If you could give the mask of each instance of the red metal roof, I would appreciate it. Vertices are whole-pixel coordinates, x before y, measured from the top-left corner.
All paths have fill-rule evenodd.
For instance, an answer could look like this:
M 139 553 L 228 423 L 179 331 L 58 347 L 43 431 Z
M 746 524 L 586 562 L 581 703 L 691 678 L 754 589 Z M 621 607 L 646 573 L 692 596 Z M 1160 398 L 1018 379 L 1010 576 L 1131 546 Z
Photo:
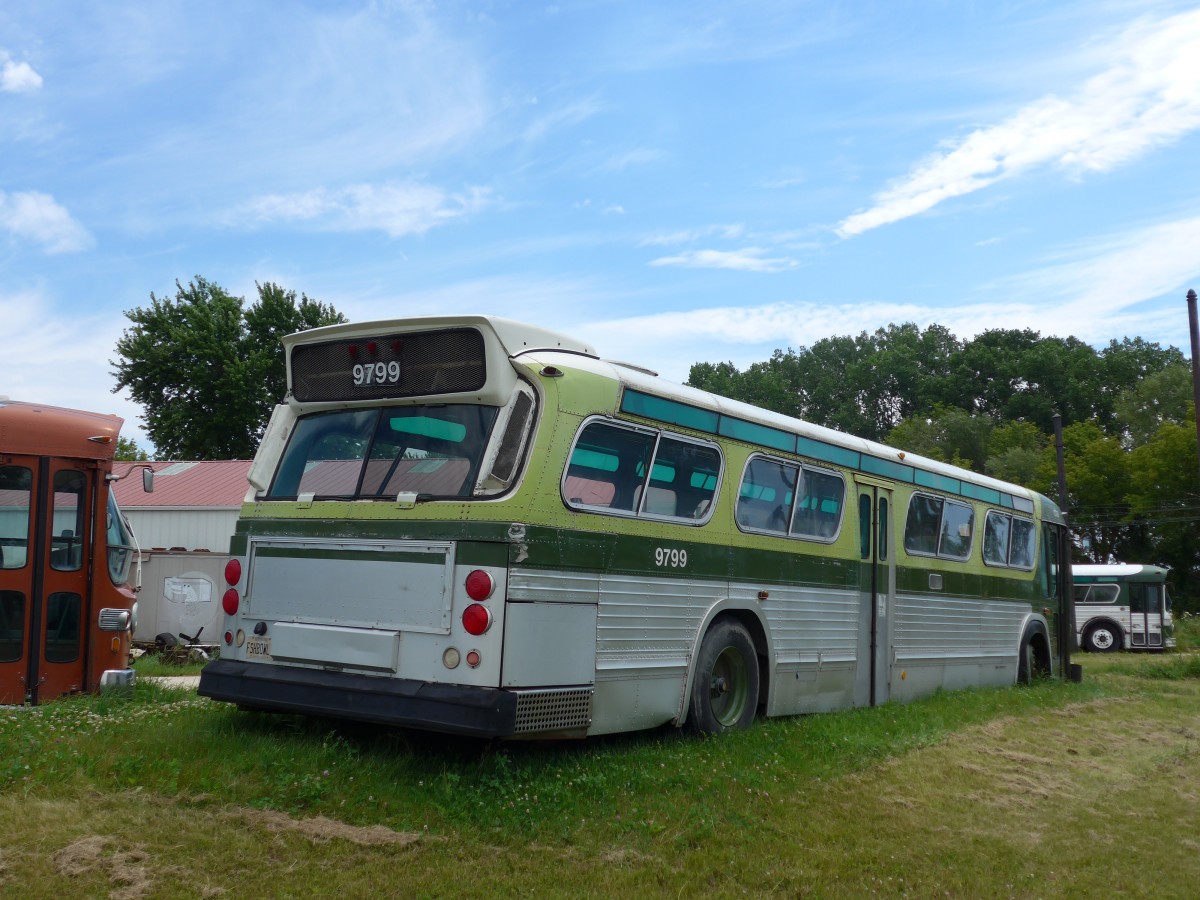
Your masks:
M 247 476 L 252 460 L 231 460 L 226 461 L 167 462 L 131 463 L 117 460 L 113 470 L 116 475 L 124 475 L 130 465 L 141 466 L 150 465 L 154 470 L 154 491 L 148 494 L 143 491 L 142 477 L 136 469 L 113 486 L 119 506 L 127 508 L 240 508 L 248 488 Z

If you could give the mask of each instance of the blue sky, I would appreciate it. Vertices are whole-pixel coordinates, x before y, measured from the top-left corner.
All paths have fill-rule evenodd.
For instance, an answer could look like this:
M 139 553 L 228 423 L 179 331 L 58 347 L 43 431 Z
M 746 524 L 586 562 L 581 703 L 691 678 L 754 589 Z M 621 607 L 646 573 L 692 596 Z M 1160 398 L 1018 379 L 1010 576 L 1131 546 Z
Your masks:
M 903 322 L 943 324 L 964 339 L 990 328 L 1027 328 L 1101 345 L 1131 335 L 1189 350 L 1185 294 L 1200 285 L 1200 4 L 1146 0 L 1066 2 L 736 2 L 272 2 L 115 2 L 3 4 L 0 16 L 0 395 L 123 414 L 127 433 L 146 446 L 136 405 L 112 391 L 114 347 L 132 310 L 198 274 L 251 301 L 266 280 L 334 305 L 353 321 L 455 312 L 495 314 L 549 326 L 591 341 L 606 356 L 647 365 L 680 382 L 693 362 L 730 360 L 742 368 L 778 349 Z

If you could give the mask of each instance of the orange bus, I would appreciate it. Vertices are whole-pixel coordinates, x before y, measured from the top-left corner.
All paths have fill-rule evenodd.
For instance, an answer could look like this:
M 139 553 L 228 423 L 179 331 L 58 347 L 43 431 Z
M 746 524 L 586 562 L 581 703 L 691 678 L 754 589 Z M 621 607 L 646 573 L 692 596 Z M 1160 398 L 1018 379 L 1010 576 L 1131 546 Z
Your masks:
M 117 438 L 122 421 L 119 417 L 0 399 L 0 704 L 37 704 L 68 694 L 133 684 L 130 647 L 136 615 L 136 589 L 129 584 L 130 570 L 137 554 L 132 532 L 118 508 L 110 489 Z

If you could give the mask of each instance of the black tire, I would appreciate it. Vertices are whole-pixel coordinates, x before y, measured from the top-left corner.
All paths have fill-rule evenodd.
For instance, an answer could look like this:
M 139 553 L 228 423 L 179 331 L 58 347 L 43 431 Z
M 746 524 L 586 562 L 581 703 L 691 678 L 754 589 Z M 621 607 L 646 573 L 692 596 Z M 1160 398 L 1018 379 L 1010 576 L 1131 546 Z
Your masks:
M 703 638 L 697 659 L 689 706 L 688 725 L 694 731 L 703 735 L 748 728 L 756 714 L 760 679 L 758 659 L 753 642 L 746 628 L 733 619 L 720 619 L 713 624 Z
M 1050 676 L 1050 671 L 1044 658 L 1039 657 L 1038 649 L 1033 642 L 1034 632 L 1028 632 L 1021 641 L 1019 652 L 1017 682 L 1021 685 L 1031 685 L 1035 679 Z
M 1114 626 L 1104 623 L 1099 623 L 1089 627 L 1084 636 L 1084 647 L 1087 651 L 1098 653 L 1114 652 L 1120 650 L 1122 645 L 1122 639 L 1119 630 Z

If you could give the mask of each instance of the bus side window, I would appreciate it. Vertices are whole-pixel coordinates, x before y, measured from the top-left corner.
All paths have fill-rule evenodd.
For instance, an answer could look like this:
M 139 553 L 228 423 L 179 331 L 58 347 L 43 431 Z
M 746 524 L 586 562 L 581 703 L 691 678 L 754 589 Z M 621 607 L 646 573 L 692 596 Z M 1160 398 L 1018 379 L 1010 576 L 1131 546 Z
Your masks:
M 56 571 L 77 571 L 82 565 L 82 538 L 86 508 L 86 477 L 82 472 L 63 470 L 54 474 L 54 509 L 53 513 L 55 533 L 51 541 L 51 565 Z
M 845 488 L 842 477 L 803 466 L 800 481 L 800 495 L 796 504 L 791 529 L 792 535 L 822 539 L 830 539 L 836 534 L 840 523 Z
M 905 548 L 907 552 L 923 555 L 935 555 L 937 550 L 942 508 L 942 501 L 938 498 L 920 494 L 914 494 L 910 501 L 905 530 Z
M 1145 613 L 1147 610 L 1147 585 L 1139 583 L 1130 583 L 1128 586 L 1130 591 L 1129 604 L 1131 613 Z
M 32 484 L 32 470 L 17 466 L 2 466 L 0 470 L 0 569 L 22 569 L 26 563 L 29 531 Z
M 569 459 L 563 482 L 563 498 L 568 505 L 601 507 L 632 512 L 637 508 L 635 495 L 643 480 L 639 473 L 644 473 L 655 437 L 642 431 L 616 427 L 603 422 L 591 422 L 580 434 Z
M 702 518 L 715 495 L 721 463 L 719 451 L 715 447 L 677 439 L 663 435 L 658 441 L 645 503 L 641 510 L 646 513 L 693 519 Z M 655 490 L 661 492 L 655 502 L 651 505 Z
M 789 506 L 793 485 L 797 479 L 798 469 L 774 461 L 762 458 L 754 458 L 746 468 L 739 494 L 736 515 L 739 525 L 751 529 L 784 533 L 788 530 Z

